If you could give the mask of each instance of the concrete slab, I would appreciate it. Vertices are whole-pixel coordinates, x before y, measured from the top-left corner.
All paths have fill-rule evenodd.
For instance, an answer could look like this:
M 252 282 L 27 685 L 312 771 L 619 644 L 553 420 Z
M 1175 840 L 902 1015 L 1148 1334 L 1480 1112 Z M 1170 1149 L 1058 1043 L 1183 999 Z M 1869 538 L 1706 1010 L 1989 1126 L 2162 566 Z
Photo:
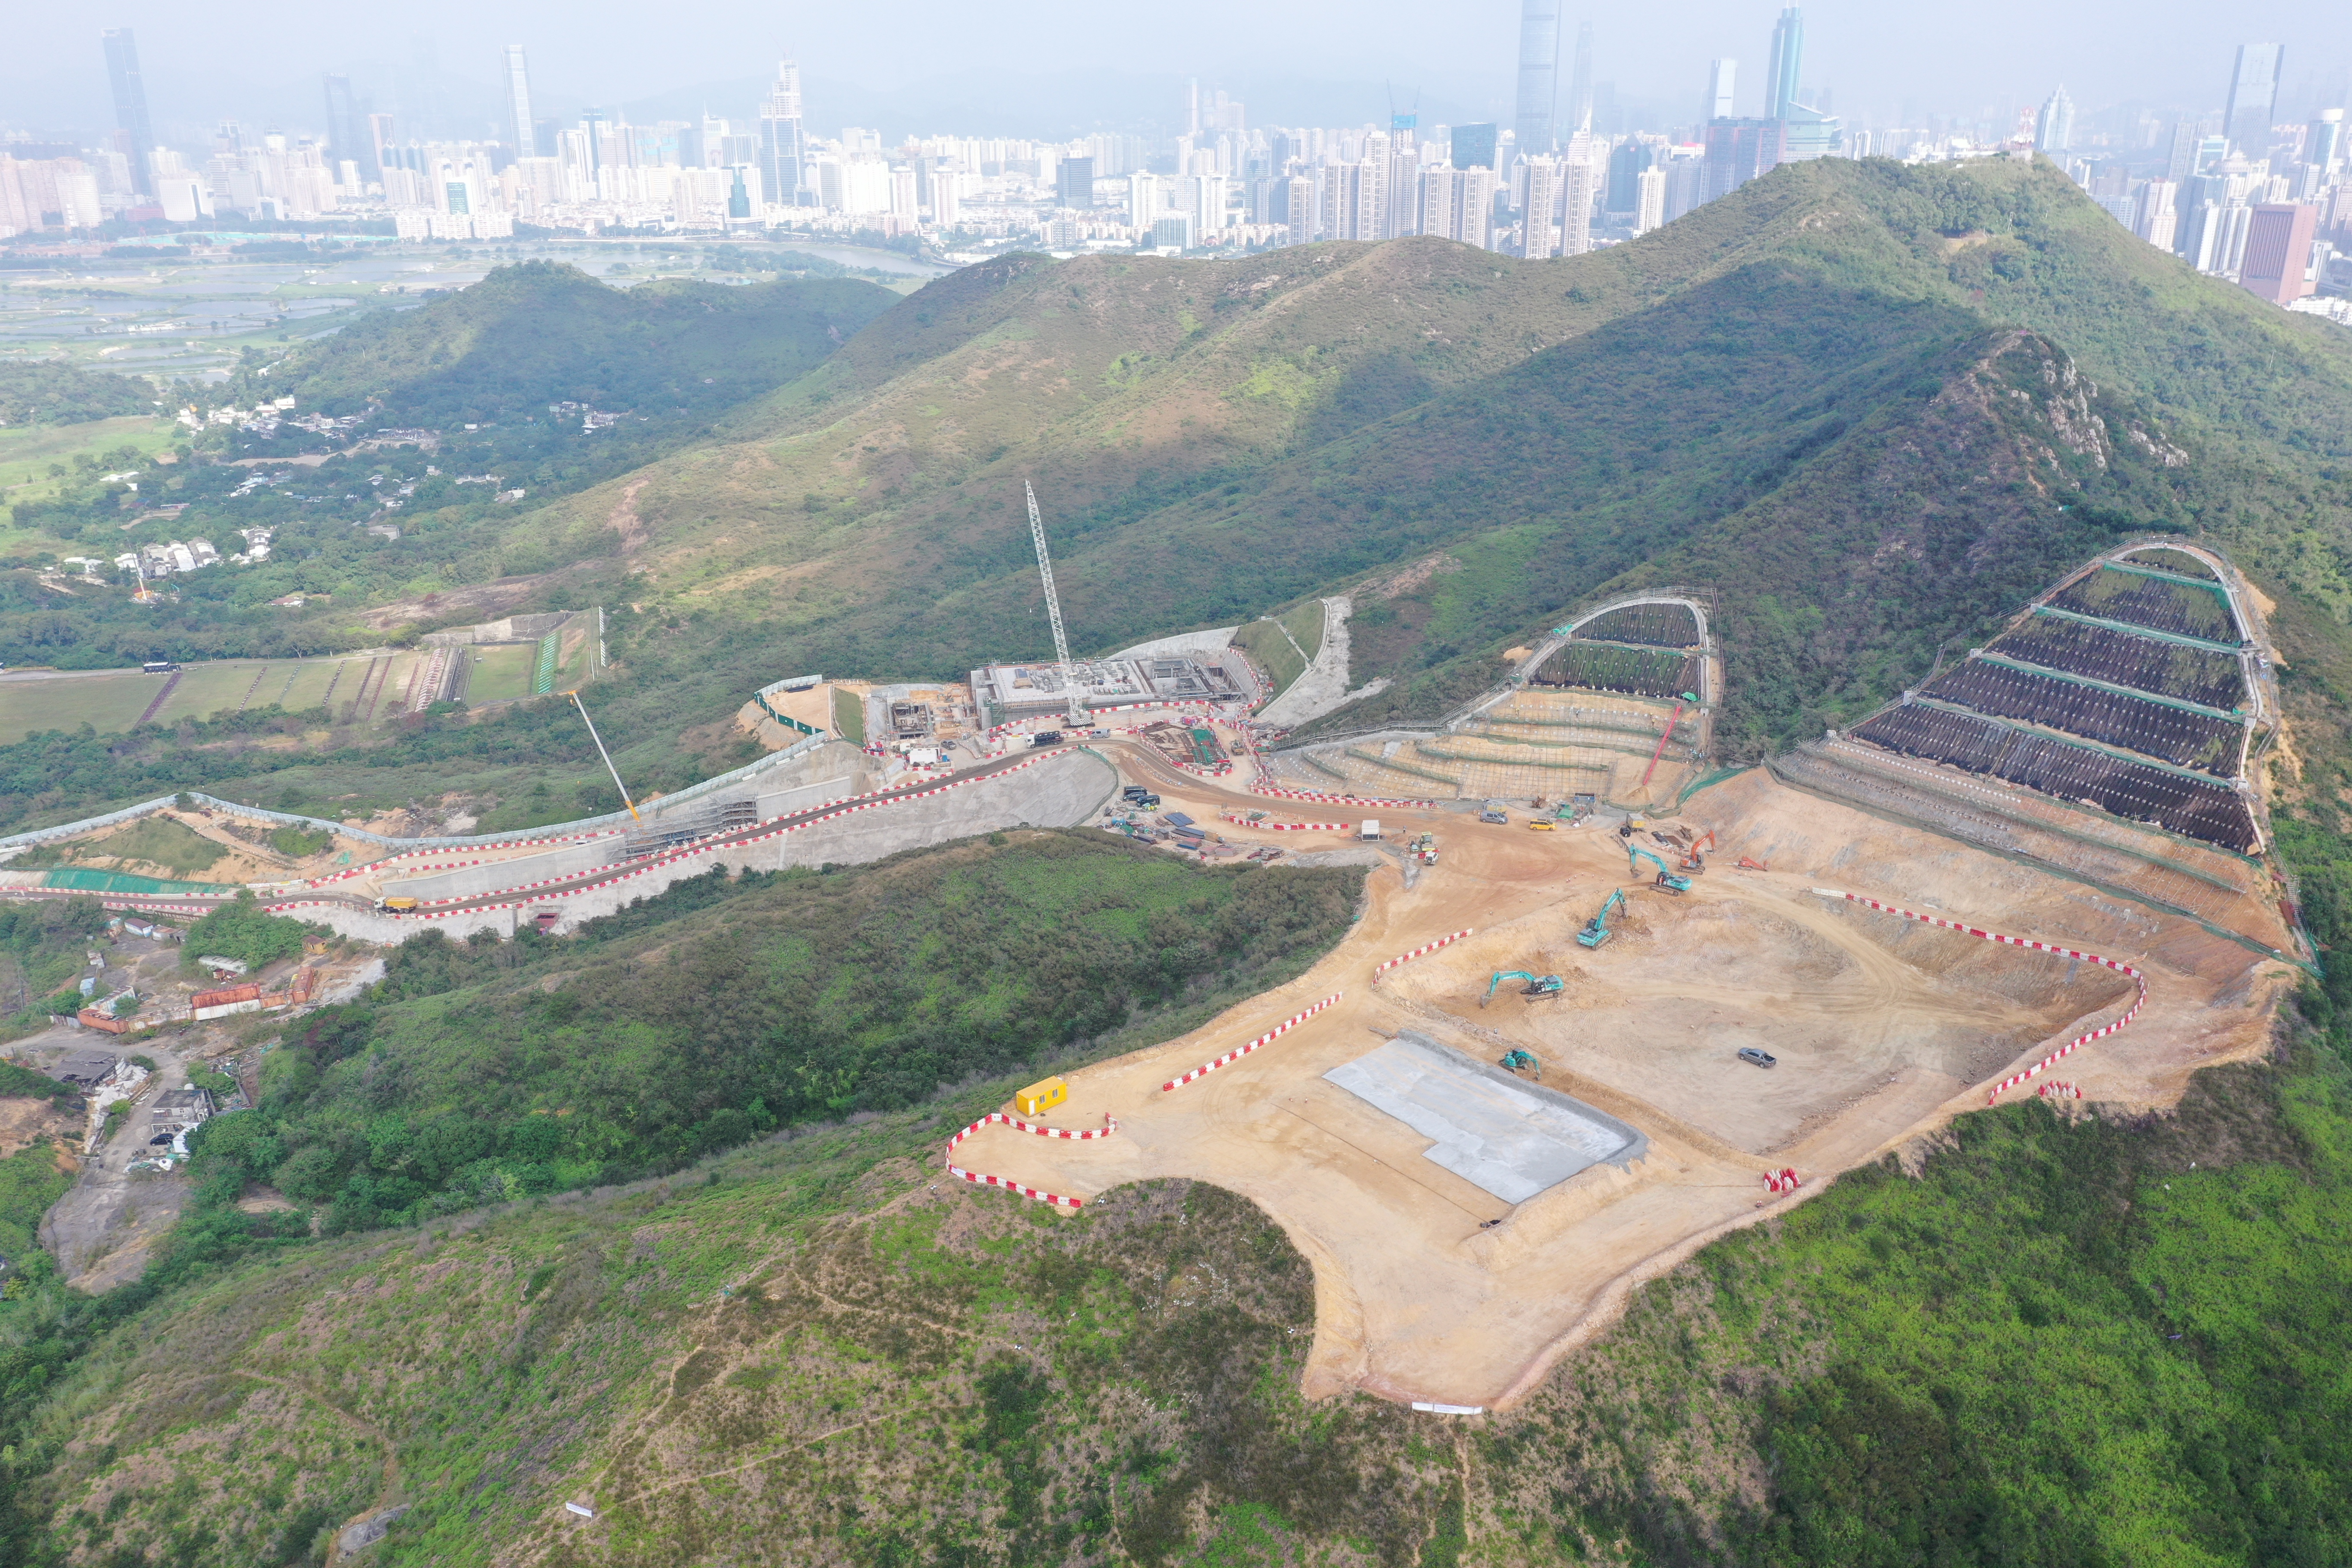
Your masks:
M 1507 1203 L 1521 1203 L 1598 1163 L 1629 1164 L 1647 1149 L 1643 1135 L 1608 1114 L 1461 1054 L 1423 1035 L 1407 1031 L 1374 1051 L 1325 1073 L 1324 1078 L 1434 1141 L 1423 1156 Z

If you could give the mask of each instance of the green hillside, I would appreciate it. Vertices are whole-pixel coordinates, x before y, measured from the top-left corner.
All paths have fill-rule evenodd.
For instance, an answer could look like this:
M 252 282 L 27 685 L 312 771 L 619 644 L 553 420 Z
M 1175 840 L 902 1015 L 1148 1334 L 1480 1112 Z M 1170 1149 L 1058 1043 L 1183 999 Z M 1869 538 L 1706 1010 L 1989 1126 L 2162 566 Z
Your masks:
M 121 416 L 155 414 L 156 393 L 144 382 L 105 372 L 91 370 L 61 361 L 0 363 L 0 426 L 70 425 Z
M 630 414 L 667 414 L 723 408 L 794 380 L 895 302 L 897 295 L 857 279 L 790 279 L 737 288 L 667 279 L 627 289 L 612 288 L 561 262 L 531 261 L 494 269 L 480 283 L 409 311 L 375 311 L 251 378 L 253 395 L 295 395 L 300 407 L 339 416 L 373 408 L 385 424 L 446 429 L 463 423 L 547 418 L 549 403 L 573 402 Z
M 1744 733 L 1780 737 L 1884 694 L 2088 542 L 2138 525 L 2211 529 L 2248 562 L 2335 605 L 2352 604 L 2336 563 L 2343 455 L 2352 353 L 2326 323 L 2286 315 L 2134 240 L 2051 167 L 2002 162 L 1942 169 L 1833 160 L 1784 169 L 1635 243 L 1573 260 L 1528 264 L 1436 241 L 1321 246 L 1213 266 L 1097 257 L 1055 265 L 1017 258 L 940 280 L 881 319 L 819 372 L 737 418 L 735 439 L 684 453 L 519 523 L 585 549 L 626 499 L 629 567 L 716 644 L 765 648 L 772 662 L 947 675 L 1034 642 L 1034 579 L 1020 524 L 1018 479 L 1034 474 L 1046 504 L 1075 636 L 1089 647 L 1244 616 L 1444 548 L 1455 559 L 1375 619 L 1362 674 L 1404 676 L 1385 711 L 1420 711 L 1487 678 L 1478 658 L 1630 573 L 1700 574 L 1740 598 L 1727 622 L 1778 669 L 1732 692 Z M 1821 569 L 1868 532 L 1876 584 L 1843 583 Z

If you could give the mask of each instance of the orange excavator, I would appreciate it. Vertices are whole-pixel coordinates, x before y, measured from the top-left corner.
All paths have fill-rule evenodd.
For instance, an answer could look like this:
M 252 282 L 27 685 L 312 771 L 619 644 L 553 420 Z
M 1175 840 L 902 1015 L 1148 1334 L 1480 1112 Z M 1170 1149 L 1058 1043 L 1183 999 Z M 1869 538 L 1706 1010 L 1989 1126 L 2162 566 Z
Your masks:
M 1677 868 L 1683 872 L 1696 875 L 1705 873 L 1706 868 L 1701 848 L 1711 849 L 1716 847 L 1716 834 L 1711 828 L 1690 845 Z

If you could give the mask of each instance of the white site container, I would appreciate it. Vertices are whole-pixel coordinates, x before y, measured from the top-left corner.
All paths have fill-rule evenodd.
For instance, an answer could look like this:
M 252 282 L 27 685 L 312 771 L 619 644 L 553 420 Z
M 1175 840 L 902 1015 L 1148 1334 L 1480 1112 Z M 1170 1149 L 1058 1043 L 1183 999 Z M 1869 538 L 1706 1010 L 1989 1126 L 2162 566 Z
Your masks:
M 1360 840 L 1379 840 L 1381 837 L 1381 826 L 1378 819 L 1366 819 L 1359 824 L 1357 837 Z

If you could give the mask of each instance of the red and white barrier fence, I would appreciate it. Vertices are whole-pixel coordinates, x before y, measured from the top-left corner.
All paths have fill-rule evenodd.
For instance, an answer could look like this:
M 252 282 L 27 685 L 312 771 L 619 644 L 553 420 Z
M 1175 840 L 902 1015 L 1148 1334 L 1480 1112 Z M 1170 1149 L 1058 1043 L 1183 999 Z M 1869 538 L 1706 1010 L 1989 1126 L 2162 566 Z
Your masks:
M 1250 1054 L 1337 1003 L 1345 993 L 1337 993 L 1310 1006 L 1244 1045 L 1178 1078 L 1163 1084 L 1163 1092 L 1172 1091 Z
M 2079 1087 L 2070 1082 L 2054 1080 L 2037 1087 L 2036 1093 L 2038 1098 L 2050 1098 L 2080 1100 L 2084 1097 Z
M 1255 783 L 1250 786 L 1250 793 L 1261 795 L 1304 800 L 1327 804 L 1423 809 L 1433 807 L 1435 803 L 1426 800 L 1412 800 L 1356 797 L 1278 788 Z
M 1780 1170 L 1764 1173 L 1764 1182 L 1769 1191 L 1776 1194 L 1792 1192 L 1802 1186 L 1801 1179 L 1793 1168 L 1785 1167 Z
M 1474 933 L 1475 928 L 1469 928 L 1437 939 L 1379 964 L 1373 972 L 1375 978 L 1385 972 L 1465 938 Z
M 953 1152 L 961 1142 L 988 1125 L 1000 1124 L 1041 1137 L 1082 1141 L 1100 1140 L 1116 1134 L 1119 1123 L 1106 1111 L 1103 1129 L 1077 1131 L 1055 1128 L 1027 1122 L 1002 1112 L 992 1112 L 960 1131 L 948 1143 L 945 1168 L 949 1173 L 972 1184 L 996 1187 L 1076 1211 L 1083 1206 L 1085 1199 L 1054 1194 L 996 1175 L 971 1171 L 954 1163 Z
M 1988 1094 L 1988 1104 L 1996 1102 L 2000 1093 L 2029 1081 L 2084 1044 L 2118 1032 L 2136 1019 L 2147 1000 L 2147 988 L 2143 972 L 2126 963 L 2034 940 L 1995 932 L 1933 916 L 1922 914 L 1849 892 L 1817 888 L 1812 889 L 1817 895 L 1841 899 L 1935 927 L 1950 930 L 1994 942 L 2013 945 L 2105 967 L 2133 978 L 2137 990 L 2134 1002 L 2120 1016 L 2101 1027 L 2067 1041 L 2040 1061 L 1994 1085 Z
M 1250 821 L 1241 816 L 1229 812 L 1222 814 L 1223 820 L 1246 827 L 1274 831 L 1325 831 L 1351 832 L 1354 826 L 1347 823 L 1278 823 L 1268 821 Z

